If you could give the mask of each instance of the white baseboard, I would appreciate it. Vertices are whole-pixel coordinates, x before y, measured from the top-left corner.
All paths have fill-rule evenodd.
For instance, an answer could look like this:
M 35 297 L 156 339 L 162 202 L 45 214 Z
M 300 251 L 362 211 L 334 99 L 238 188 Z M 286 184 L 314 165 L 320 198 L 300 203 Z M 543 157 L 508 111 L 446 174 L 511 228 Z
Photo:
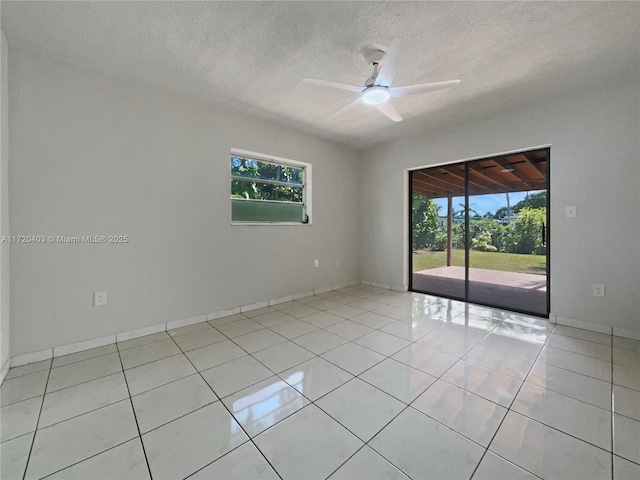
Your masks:
M 266 307 L 270 304 L 268 300 L 267 301 L 263 301 L 243 306 L 240 307 L 240 313 L 251 311 Z
M 7 374 L 10 367 L 10 359 L 8 356 L 7 358 L 1 366 L 0 369 L 0 384 L 2 384 L 6 375 Z
M 185 318 L 125 332 L 120 332 L 109 336 L 92 339 L 30 353 L 13 356 L 2 367 L 0 374 L 0 379 L 4 379 L 9 367 L 15 367 L 24 365 L 102 346 L 174 329 L 245 312 L 269 306 L 336 290 L 347 286 L 356 285 L 361 282 L 351 282 L 332 286 L 286 296 L 271 300 L 263 301 L 197 316 Z
M 549 315 L 549 320 L 551 323 L 573 327 L 600 333 L 638 340 L 640 340 L 640 331 L 636 330 L 622 329 L 617 327 L 607 326 L 561 316 Z M 373 282 L 366 280 L 361 280 L 360 284 L 375 286 L 373 287 L 386 288 L 394 291 L 403 292 L 408 292 L 408 285 L 398 286 Z
M 580 320 L 560 316 L 550 315 L 549 319 L 551 323 L 555 323 L 561 325 L 573 327 L 605 334 L 612 334 L 612 327 L 610 326 L 596 324 Z
M 287 296 L 286 296 L 271 300 L 268 301 L 269 306 L 277 305 L 280 304 L 295 300 L 293 295 L 289 295 Z
M 26 354 L 19 355 L 11 357 L 10 366 L 15 367 L 53 358 L 53 348 L 50 348 L 39 351 Z
M 366 280 L 361 280 L 360 283 L 362 284 L 376 287 L 390 290 L 400 292 L 408 292 L 408 285 L 394 285 L 374 282 Z
M 117 342 L 116 341 L 116 335 L 112 335 L 104 337 L 76 343 L 68 345 L 53 348 L 53 357 L 57 357 L 65 355 L 103 346 Z
M 194 324 L 201 323 L 207 320 L 207 315 L 200 315 L 198 316 L 190 317 L 182 319 L 169 322 L 166 323 L 166 330 L 172 330 L 178 328 L 189 326 Z
M 303 298 L 309 297 L 314 295 L 314 290 L 310 291 L 294 294 L 294 300 L 297 300 Z
M 116 333 L 116 341 L 120 342 L 128 340 L 161 332 L 166 330 L 166 323 L 156 325 L 152 326 L 121 333 Z
M 240 307 L 233 307 L 235 308 L 210 313 L 206 315 L 208 321 L 209 320 L 213 320 L 224 317 L 233 315 L 241 313 L 240 312 Z
M 325 287 L 317 289 L 314 290 L 314 295 L 320 295 L 324 293 L 327 293 L 333 290 L 333 287 L 329 286 L 330 287 Z
M 361 284 L 401 292 L 407 291 L 407 286 L 398 286 L 375 283 L 370 281 L 362 280 L 358 282 L 351 282 L 294 294 L 271 300 L 263 301 L 197 316 L 181 319 L 126 332 L 122 332 L 104 337 L 84 341 L 11 357 L 9 361 L 5 361 L 0 370 L 0 383 L 10 367 L 15 367 L 53 358 L 139 337 L 233 315 L 277 304 L 321 294 L 327 292 Z M 601 333 L 610 334 L 626 338 L 640 340 L 640 332 L 638 331 L 600 325 L 560 316 L 550 315 L 549 320 L 554 323 Z
M 636 330 L 622 329 L 617 327 L 613 327 L 613 335 L 615 336 L 627 338 L 636 340 L 640 340 L 640 331 Z

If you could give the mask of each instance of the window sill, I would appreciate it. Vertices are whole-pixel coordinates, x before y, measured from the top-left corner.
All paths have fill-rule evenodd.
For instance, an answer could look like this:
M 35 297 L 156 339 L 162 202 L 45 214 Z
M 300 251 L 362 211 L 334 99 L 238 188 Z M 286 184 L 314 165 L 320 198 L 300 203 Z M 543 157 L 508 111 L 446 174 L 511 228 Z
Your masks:
M 298 222 L 231 222 L 231 226 L 308 226 L 313 224 L 310 220 L 308 223 Z

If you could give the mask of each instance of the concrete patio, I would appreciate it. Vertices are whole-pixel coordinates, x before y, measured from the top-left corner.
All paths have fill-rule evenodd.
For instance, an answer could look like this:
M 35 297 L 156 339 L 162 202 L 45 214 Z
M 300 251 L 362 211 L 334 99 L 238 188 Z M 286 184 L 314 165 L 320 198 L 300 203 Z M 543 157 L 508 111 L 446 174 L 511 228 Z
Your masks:
M 504 308 L 525 311 L 540 315 L 547 315 L 547 279 L 545 275 L 540 275 L 473 268 L 469 268 L 469 301 L 478 303 L 489 304 Z M 464 298 L 465 267 L 455 266 L 444 266 L 415 272 L 412 279 L 412 290 L 422 292 Z

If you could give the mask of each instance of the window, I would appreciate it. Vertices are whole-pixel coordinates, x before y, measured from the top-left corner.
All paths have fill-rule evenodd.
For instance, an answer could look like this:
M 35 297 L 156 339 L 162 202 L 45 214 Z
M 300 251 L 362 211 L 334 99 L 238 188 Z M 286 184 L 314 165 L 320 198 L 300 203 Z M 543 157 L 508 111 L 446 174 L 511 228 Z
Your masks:
M 308 224 L 310 215 L 310 183 L 311 165 L 271 156 L 232 149 L 231 154 L 231 215 L 233 224 L 267 223 L 272 224 Z

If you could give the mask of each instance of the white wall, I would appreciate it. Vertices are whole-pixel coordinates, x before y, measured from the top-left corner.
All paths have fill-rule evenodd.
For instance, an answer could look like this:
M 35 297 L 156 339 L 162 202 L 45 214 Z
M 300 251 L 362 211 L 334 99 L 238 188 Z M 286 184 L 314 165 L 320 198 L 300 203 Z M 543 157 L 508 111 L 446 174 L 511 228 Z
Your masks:
M 640 258 L 639 253 L 640 224 L 638 212 L 640 205 L 640 83 L 637 78 L 598 90 L 467 123 L 435 132 L 425 132 L 363 153 L 362 200 L 362 241 L 361 262 L 363 279 L 394 285 L 408 284 L 408 273 L 403 268 L 406 258 L 405 225 L 407 216 L 405 169 L 551 144 L 550 198 L 551 202 L 551 315 L 618 329 L 617 333 L 640 335 Z M 592 283 L 606 284 L 606 298 L 592 297 Z M 565 205 L 577 205 L 577 218 L 565 218 Z
M 1 78 L 0 105 L 0 191 L 0 238 L 9 234 L 8 169 L 8 140 L 9 134 L 8 111 L 8 45 L 4 34 L 0 30 L 1 36 L 0 73 Z M 10 260 L 10 244 L 1 242 L 0 247 L 0 384 L 9 367 L 10 349 L 10 325 L 9 321 L 10 309 L 10 284 L 9 280 Z
M 359 279 L 358 235 L 356 221 L 359 210 L 357 189 L 358 159 L 356 152 L 314 137 L 190 98 L 118 80 L 10 47 L 11 185 L 11 232 L 24 235 L 128 235 L 131 241 L 125 245 L 16 245 L 12 247 L 11 352 L 18 355 L 99 337 Z M 232 146 L 313 164 L 313 226 L 230 226 L 229 157 Z M 108 291 L 108 306 L 92 307 L 94 291 Z M 320 268 L 313 268 L 313 258 L 320 259 Z M 335 269 L 335 260 L 341 260 L 342 269 Z
M 11 355 L 19 355 L 362 278 L 389 285 L 406 285 L 405 169 L 536 146 L 551 144 L 551 225 L 552 315 L 619 329 L 640 336 L 640 214 L 640 103 L 637 80 L 483 120 L 413 136 L 360 154 L 330 142 L 192 98 L 117 80 L 45 57 L 9 48 L 9 113 L 11 136 L 10 229 L 14 235 L 129 235 L 128 245 L 16 245 L 11 248 Z M 313 225 L 289 227 L 229 226 L 229 149 L 234 147 L 313 163 Z M 8 269 L 3 246 L 2 356 L 6 350 L 5 279 Z M 108 291 L 108 306 L 92 307 L 93 291 Z M 607 295 L 603 300 L 591 296 L 591 283 L 606 283 Z M 3 121 L 2 184 L 6 192 L 6 125 Z M 564 219 L 564 205 L 578 205 L 578 218 Z M 8 202 L 2 197 L 2 222 Z M 313 268 L 313 258 L 320 258 L 320 269 Z M 341 260 L 342 269 L 334 269 L 335 260 Z M 3 37 L 3 61 L 7 58 Z

